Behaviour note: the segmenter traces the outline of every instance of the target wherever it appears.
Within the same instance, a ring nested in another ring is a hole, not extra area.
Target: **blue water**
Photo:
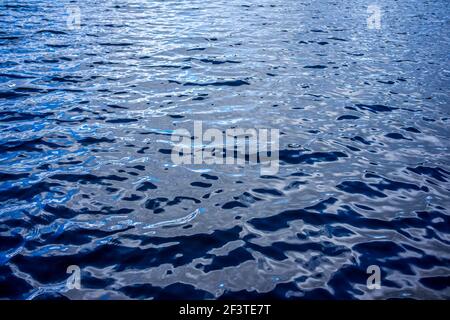
[[[367,29],[367,7],[373,1],[289,0],[82,1],[2,0],[0,10],[0,298],[27,299],[50,298],[117,299],[240,299],[257,298],[304,299],[450,298],[450,217],[449,6],[447,0],[377,0],[382,12],[381,29]],[[170,156],[170,133],[179,127],[192,130],[193,120],[203,120],[204,126],[224,130],[231,127],[280,129],[280,170],[276,176],[261,176],[259,166],[173,165]],[[67,269],[72,264],[81,268],[81,290],[67,290]],[[79,5],[81,12],[81,28],[70,30],[67,25],[67,5]],[[369,290],[366,284],[370,264],[381,268],[381,289]]]

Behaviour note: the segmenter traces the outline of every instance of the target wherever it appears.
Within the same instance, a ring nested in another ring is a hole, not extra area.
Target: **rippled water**
[[[367,1],[260,0],[196,1],[0,1],[0,298],[160,298],[237,298],[450,298],[450,270],[449,49],[449,1],[376,1],[382,11],[381,30],[367,28]],[[170,159],[170,133],[177,128],[192,129],[193,120],[202,120],[205,127],[280,128],[280,172],[275,176],[261,176],[259,166],[193,165],[175,166]],[[381,290],[368,290],[366,268],[372,264],[381,267]],[[81,290],[67,290],[68,265],[81,267]],[[81,28],[70,30],[67,24],[67,5],[79,5],[81,12]]]

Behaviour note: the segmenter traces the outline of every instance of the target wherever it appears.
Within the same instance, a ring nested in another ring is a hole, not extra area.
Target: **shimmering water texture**
[[[0,10],[0,298],[27,299],[56,298],[109,299],[243,299],[256,298],[303,299],[450,298],[450,280],[449,35],[449,4],[447,0],[377,0],[381,10],[381,29],[369,29],[367,23],[369,1],[286,0],[148,1],[2,1]],[[259,165],[175,165],[171,160],[171,133],[180,127],[192,130],[193,120],[203,121],[204,128],[280,128],[280,168],[275,176],[262,176]],[[373,264],[381,268],[381,289],[368,290],[366,269]],[[70,264],[81,267],[81,290],[69,290],[66,284]],[[81,8],[80,28],[71,30],[66,23],[68,5]]]

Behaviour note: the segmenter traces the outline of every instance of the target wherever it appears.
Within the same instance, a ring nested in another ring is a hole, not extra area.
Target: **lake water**
[[[450,216],[449,1],[315,1],[311,0],[201,1],[2,1],[0,10],[0,298],[28,299],[45,298],[119,299],[243,299],[256,298],[307,299],[450,298]],[[202,121],[205,128],[275,128],[280,130],[279,172],[275,176],[261,175],[259,165],[175,165],[171,160],[171,132],[180,128],[192,130],[194,121]],[[69,290],[66,283],[68,265],[80,267],[81,290]],[[381,289],[371,290],[367,287],[369,265],[380,268]],[[381,10],[380,26],[369,27],[367,6],[374,4]],[[71,15],[79,11],[79,27]]]

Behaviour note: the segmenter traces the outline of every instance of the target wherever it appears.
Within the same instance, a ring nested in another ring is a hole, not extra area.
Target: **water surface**
[[[0,9],[0,298],[167,299],[237,299],[260,298],[299,299],[450,298],[450,265],[449,54],[449,1],[376,1],[382,11],[381,30],[367,29],[368,1],[259,0],[177,1],[0,1]],[[173,165],[170,156],[170,133],[179,128],[192,129],[194,119],[211,128],[280,128],[280,172],[275,176],[261,176],[259,166]],[[81,267],[81,290],[66,291],[67,266]],[[381,267],[381,290],[368,290],[366,268],[372,264]],[[80,29],[67,28],[67,5],[78,5],[81,11]]]

